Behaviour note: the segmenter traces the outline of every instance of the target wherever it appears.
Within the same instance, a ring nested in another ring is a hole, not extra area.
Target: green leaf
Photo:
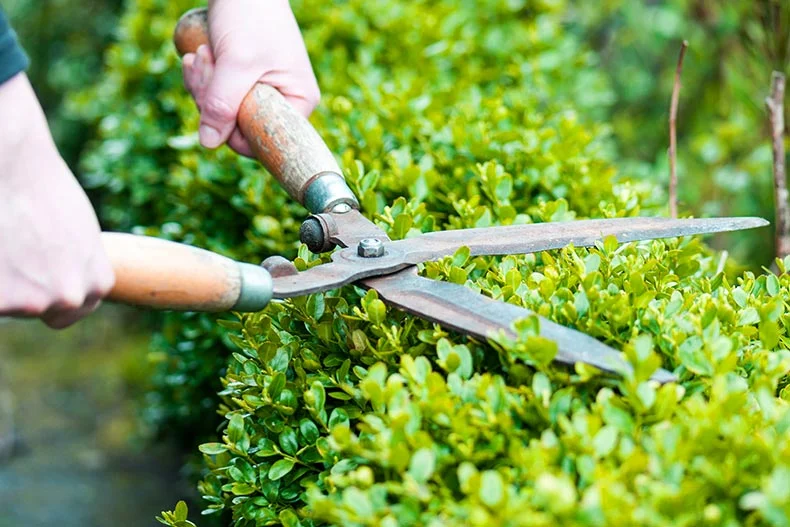
[[[551,395],[551,384],[549,378],[541,372],[537,372],[533,377],[532,384],[532,389],[537,399],[541,401],[544,406],[548,406]]]
[[[177,521],[183,521],[187,520],[188,512],[188,507],[184,501],[179,501],[176,506],[174,510],[174,516]]]
[[[706,356],[702,348],[702,341],[699,337],[695,336],[688,339],[680,346],[679,355],[681,362],[688,370],[696,374],[709,376],[713,374],[714,370],[713,366],[710,361]]]
[[[429,448],[421,448],[412,455],[409,467],[409,474],[417,481],[423,483],[427,481],[434,472],[436,460],[433,450]]]
[[[656,390],[651,382],[641,382],[637,388],[637,395],[644,406],[648,410],[653,407],[656,401],[657,395]]]
[[[254,484],[256,480],[256,471],[246,460],[239,458],[234,459],[235,466],[241,473],[242,477],[241,480],[247,483]]]
[[[324,409],[326,400],[326,396],[325,391],[323,385],[318,381],[316,381],[311,384],[310,393],[312,394],[314,401],[313,405],[317,412],[322,412]]]
[[[449,282],[457,284],[464,284],[467,279],[467,273],[465,269],[458,267],[453,266],[450,270],[449,277]]]
[[[287,428],[279,434],[279,443],[282,450],[288,454],[295,455],[299,448],[296,432],[291,428]]]
[[[452,265],[455,267],[461,267],[465,266],[468,262],[470,257],[471,252],[469,247],[463,246],[457,249],[452,258]]]
[[[235,320],[217,319],[217,323],[219,326],[232,331],[240,331],[243,326],[239,321]]]
[[[612,425],[625,435],[629,435],[633,432],[634,426],[634,421],[632,416],[627,411],[612,403],[604,403],[603,416],[604,420],[608,425]]]
[[[779,343],[781,333],[780,332],[778,324],[776,322],[768,321],[764,321],[759,323],[759,337],[762,342],[764,347],[768,349],[775,349]]]
[[[458,479],[461,489],[465,493],[470,493],[472,489],[472,481],[474,477],[478,475],[477,468],[471,463],[467,461],[463,461],[458,467],[457,471]]]
[[[284,510],[280,511],[279,518],[280,522],[282,523],[283,527],[302,527],[298,517],[293,510],[289,509]]]
[[[379,324],[383,323],[386,318],[386,307],[384,303],[380,300],[378,298],[374,298],[369,301],[366,306],[366,312],[368,316],[370,321],[375,324]]]
[[[558,353],[558,346],[556,342],[541,336],[532,336],[527,339],[525,345],[528,359],[537,365],[546,366],[552,362]]]
[[[241,496],[245,496],[254,493],[256,489],[251,485],[247,483],[239,482],[235,482],[231,487],[231,491],[234,495]]]
[[[290,459],[281,459],[274,463],[270,468],[268,472],[268,477],[272,480],[278,480],[288,474],[293,469],[294,465],[294,461]]]
[[[373,505],[368,494],[354,487],[348,487],[342,493],[342,498],[344,506],[353,511],[358,517],[365,518],[371,518],[374,514],[374,510]]]
[[[744,510],[758,510],[764,507],[767,502],[766,496],[762,493],[758,491],[754,491],[743,494],[739,501],[739,507]]]
[[[287,369],[290,362],[290,354],[288,350],[284,347],[277,348],[277,350],[273,358],[268,361],[268,366],[275,371],[281,372],[285,373]]]
[[[593,438],[593,448],[599,457],[604,457],[610,454],[614,449],[617,443],[618,437],[618,429],[613,426],[603,426]]]
[[[218,455],[223,453],[227,451],[227,447],[221,443],[213,442],[211,443],[205,443],[198,446],[199,450],[203,453],[209,455]]]
[[[286,384],[286,378],[284,373],[280,372],[275,372],[271,379],[270,383],[267,387],[267,391],[272,399],[277,399]]]
[[[300,431],[302,435],[309,444],[313,444],[317,440],[320,435],[318,427],[310,420],[305,418],[300,421],[299,425]],[[330,427],[331,425],[331,419],[330,421]]]
[[[739,287],[732,290],[732,294],[733,298],[740,307],[745,307],[748,302],[748,294],[741,288]]]
[[[757,324],[761,320],[758,312],[753,306],[742,311],[738,321],[738,326],[744,326]]]
[[[491,470],[482,471],[479,495],[482,502],[491,508],[496,508],[502,503],[505,494],[504,483],[499,472]]]
[[[228,438],[230,442],[234,443],[238,443],[243,437],[245,433],[244,420],[241,414],[236,413],[231,416],[228,427]]]
[[[766,289],[768,293],[771,297],[777,296],[780,291],[780,284],[778,279],[776,275],[772,274],[768,274],[766,278]]]
[[[405,238],[411,228],[413,224],[413,220],[410,214],[402,213],[395,218],[392,230],[392,235],[393,239],[401,239]]]
[[[584,260],[585,273],[589,274],[596,271],[600,268],[601,263],[601,259],[599,255],[595,253],[592,253],[586,256]]]
[[[257,450],[255,454],[260,457],[266,457],[278,454],[279,452],[274,442],[267,438],[262,438],[257,445]]]
[[[342,426],[349,427],[349,417],[345,410],[341,408],[336,408],[331,414],[329,420],[329,427],[334,428],[337,426]]]

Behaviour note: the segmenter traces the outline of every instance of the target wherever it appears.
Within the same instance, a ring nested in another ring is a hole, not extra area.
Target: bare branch
[[[781,259],[790,254],[790,209],[788,203],[789,198],[786,179],[784,137],[784,99],[786,79],[782,73],[774,71],[772,75],[772,88],[770,96],[766,98],[765,102],[768,112],[771,128],[771,133],[773,156],[773,173],[775,196],[776,222],[776,256]]]
[[[676,127],[677,113],[679,98],[679,94],[681,85],[680,80],[684,58],[688,45],[688,41],[684,40],[682,43],[680,52],[677,63],[671,100],[670,115],[669,119],[670,135],[669,159],[670,167],[669,196],[669,203],[670,215],[673,219],[677,217],[677,184],[676,161],[676,146],[677,148]]]

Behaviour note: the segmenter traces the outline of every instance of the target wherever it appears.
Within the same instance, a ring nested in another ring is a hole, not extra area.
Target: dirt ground
[[[61,527],[127,526],[142,527],[159,525],[153,517],[164,509],[170,510],[188,488],[179,476],[180,456],[164,447],[150,447],[134,416],[134,397],[142,392],[148,370],[146,362],[146,337],[140,330],[128,327],[129,313],[111,306],[70,329],[58,332],[50,330],[38,321],[12,321],[0,319],[0,527],[39,527],[57,525]]]

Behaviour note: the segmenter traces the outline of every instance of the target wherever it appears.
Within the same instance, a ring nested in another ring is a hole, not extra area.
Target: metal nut
[[[360,257],[367,258],[380,257],[384,255],[385,250],[383,242],[377,239],[371,238],[367,238],[360,241],[358,247],[358,254]]]

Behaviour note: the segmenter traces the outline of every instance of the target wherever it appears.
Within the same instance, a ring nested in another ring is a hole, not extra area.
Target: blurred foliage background
[[[28,74],[48,117],[51,129],[62,154],[71,167],[75,167],[92,131],[86,123],[67,112],[65,102],[68,96],[96,82],[102,70],[104,49],[112,41],[122,6],[122,0],[46,0],[34,2],[23,0],[5,0],[2,5],[31,60]]]
[[[790,4],[782,0],[681,0],[649,1],[604,0],[600,2],[574,2],[568,17],[569,26],[597,51],[601,67],[611,82],[614,102],[605,120],[610,123],[618,151],[616,162],[622,173],[662,182],[664,189],[668,180],[668,113],[676,63],[682,40],[689,40],[689,49],[684,62],[678,117],[678,166],[680,211],[697,215],[758,215],[773,219],[772,157],[764,99],[770,92],[771,70],[790,71]],[[761,237],[753,234],[741,236],[734,252],[740,259],[763,265],[769,263],[773,255],[773,236],[766,230]]]

